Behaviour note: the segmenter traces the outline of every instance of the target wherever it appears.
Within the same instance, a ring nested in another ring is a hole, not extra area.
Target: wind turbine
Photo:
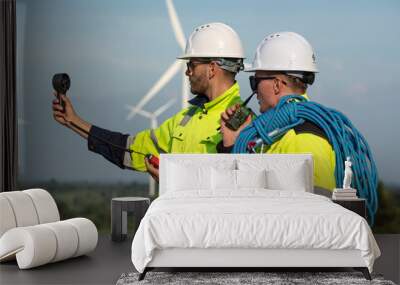
[[[151,113],[142,109],[137,110],[137,113],[149,119],[150,119],[151,127],[152,129],[156,129],[158,126],[157,118],[169,108],[173,105],[176,100],[177,99],[172,99],[160,107],[153,113]],[[149,193],[152,197],[155,193],[155,182],[153,178],[149,176]],[[132,107],[127,105],[127,109]]]
[[[164,73],[159,79],[149,90],[139,102],[136,106],[129,106],[130,112],[127,117],[127,121],[128,120],[132,119],[170,80],[180,71],[182,75],[182,109],[188,106],[187,102],[189,98],[189,83],[187,77],[185,76],[186,66],[184,60],[177,59]],[[185,51],[186,39],[181,26],[180,22],[173,4],[172,0],[166,0],[166,3],[170,21],[174,32],[175,37],[177,41],[183,52]]]

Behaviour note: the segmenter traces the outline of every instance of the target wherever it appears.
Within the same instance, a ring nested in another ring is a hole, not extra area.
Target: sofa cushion
[[[6,197],[0,194],[0,237],[7,231],[17,226],[15,217],[13,211],[13,210],[9,201]]]
[[[8,230],[15,227],[28,226],[58,221],[61,219],[55,202],[51,195],[46,191],[42,189],[28,189],[30,190],[4,192],[0,193],[0,212],[2,218],[0,222],[0,237]]]
[[[55,202],[51,195],[46,191],[42,189],[31,189],[23,191],[16,191],[0,193],[0,262],[10,260],[17,259],[18,265],[21,269],[36,267],[50,262],[54,262],[85,254],[93,250],[97,246],[98,235],[96,227],[90,220],[83,218],[76,218],[63,221],[59,221],[60,216]]]
[[[46,227],[50,229],[55,237],[58,245],[56,250],[55,255],[50,262],[55,262],[70,258],[74,256],[77,251],[79,242],[79,238],[78,233],[75,229],[70,226],[72,225],[64,221],[59,222],[55,222],[51,223],[43,224],[43,227]]]
[[[57,240],[52,230],[49,228],[42,225],[34,225],[36,226],[20,227],[14,228],[6,232],[0,239],[0,261],[12,259],[16,257],[18,265],[20,269],[26,269],[42,265],[51,262],[55,255],[57,250]]]
[[[18,265],[20,269],[27,269],[81,255],[85,254],[91,251],[96,247],[98,239],[98,235],[96,227],[90,220],[83,218],[75,218],[73,219],[51,223],[25,227],[19,227],[11,229],[4,234],[0,239],[0,261],[12,259],[16,257]]]
[[[32,200],[35,207],[36,212],[38,216],[38,220],[39,224],[54,222],[59,221],[60,218],[57,206],[53,198],[50,193],[45,190],[41,189],[30,189],[22,191],[22,192],[29,195]]]
[[[38,216],[33,202],[30,196],[22,191],[12,191],[8,192],[4,192],[0,194],[2,196],[7,199],[13,211],[14,216],[17,227],[21,227],[28,226],[37,225],[39,222]]]

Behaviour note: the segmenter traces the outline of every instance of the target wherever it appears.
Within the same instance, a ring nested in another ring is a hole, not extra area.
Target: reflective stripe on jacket
[[[154,155],[159,156],[160,151],[167,153],[217,153],[216,145],[221,141],[222,137],[219,130],[217,130],[220,126],[220,116],[227,108],[237,103],[241,103],[238,82],[231,87],[225,93],[211,101],[205,103],[201,106],[191,106],[182,110],[175,115],[165,121],[157,128],[153,130],[145,130],[137,133],[132,144],[130,145],[130,149],[136,151],[146,154],[150,153]],[[132,153],[131,158],[132,168],[141,171],[146,171],[143,154]],[[190,118],[186,117],[189,113],[193,113]]]

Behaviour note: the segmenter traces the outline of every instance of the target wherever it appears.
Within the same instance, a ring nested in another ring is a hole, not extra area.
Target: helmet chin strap
[[[304,83],[310,85],[312,85],[315,79],[315,74],[312,72],[285,72],[286,75],[298,78],[299,79]]]
[[[216,60],[216,61],[221,68],[230,72],[237,73],[242,70],[244,69],[243,59],[232,59],[223,58]]]

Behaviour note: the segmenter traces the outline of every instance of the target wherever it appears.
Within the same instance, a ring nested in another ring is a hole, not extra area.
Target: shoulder
[[[190,121],[193,116],[198,112],[201,111],[201,108],[197,106],[191,106],[184,108],[163,122],[161,126],[168,127],[171,132],[172,130],[180,125],[186,125],[186,123]]]
[[[305,122],[305,123],[294,128],[288,131],[281,139],[276,142],[273,146],[279,147],[281,151],[297,153],[295,152],[332,152],[332,147],[326,135],[323,130],[314,124],[309,122]]]
[[[315,159],[318,157],[322,158],[322,157],[331,159],[334,155],[334,151],[332,146],[323,130],[314,124],[309,122],[307,122],[290,130],[286,139],[286,146],[293,151],[301,153],[304,152],[308,152],[313,153]]]
[[[158,129],[162,130],[163,129],[169,129],[170,131],[178,125],[179,125],[180,121],[184,118],[185,114],[187,114],[190,109],[190,106],[189,108],[185,108],[176,113],[161,123],[158,127]]]
[[[323,130],[320,127],[313,123],[309,121],[304,121],[306,122],[293,128],[294,132],[298,135],[299,134],[312,134],[316,136],[320,137],[328,141],[329,141],[327,136]]]

